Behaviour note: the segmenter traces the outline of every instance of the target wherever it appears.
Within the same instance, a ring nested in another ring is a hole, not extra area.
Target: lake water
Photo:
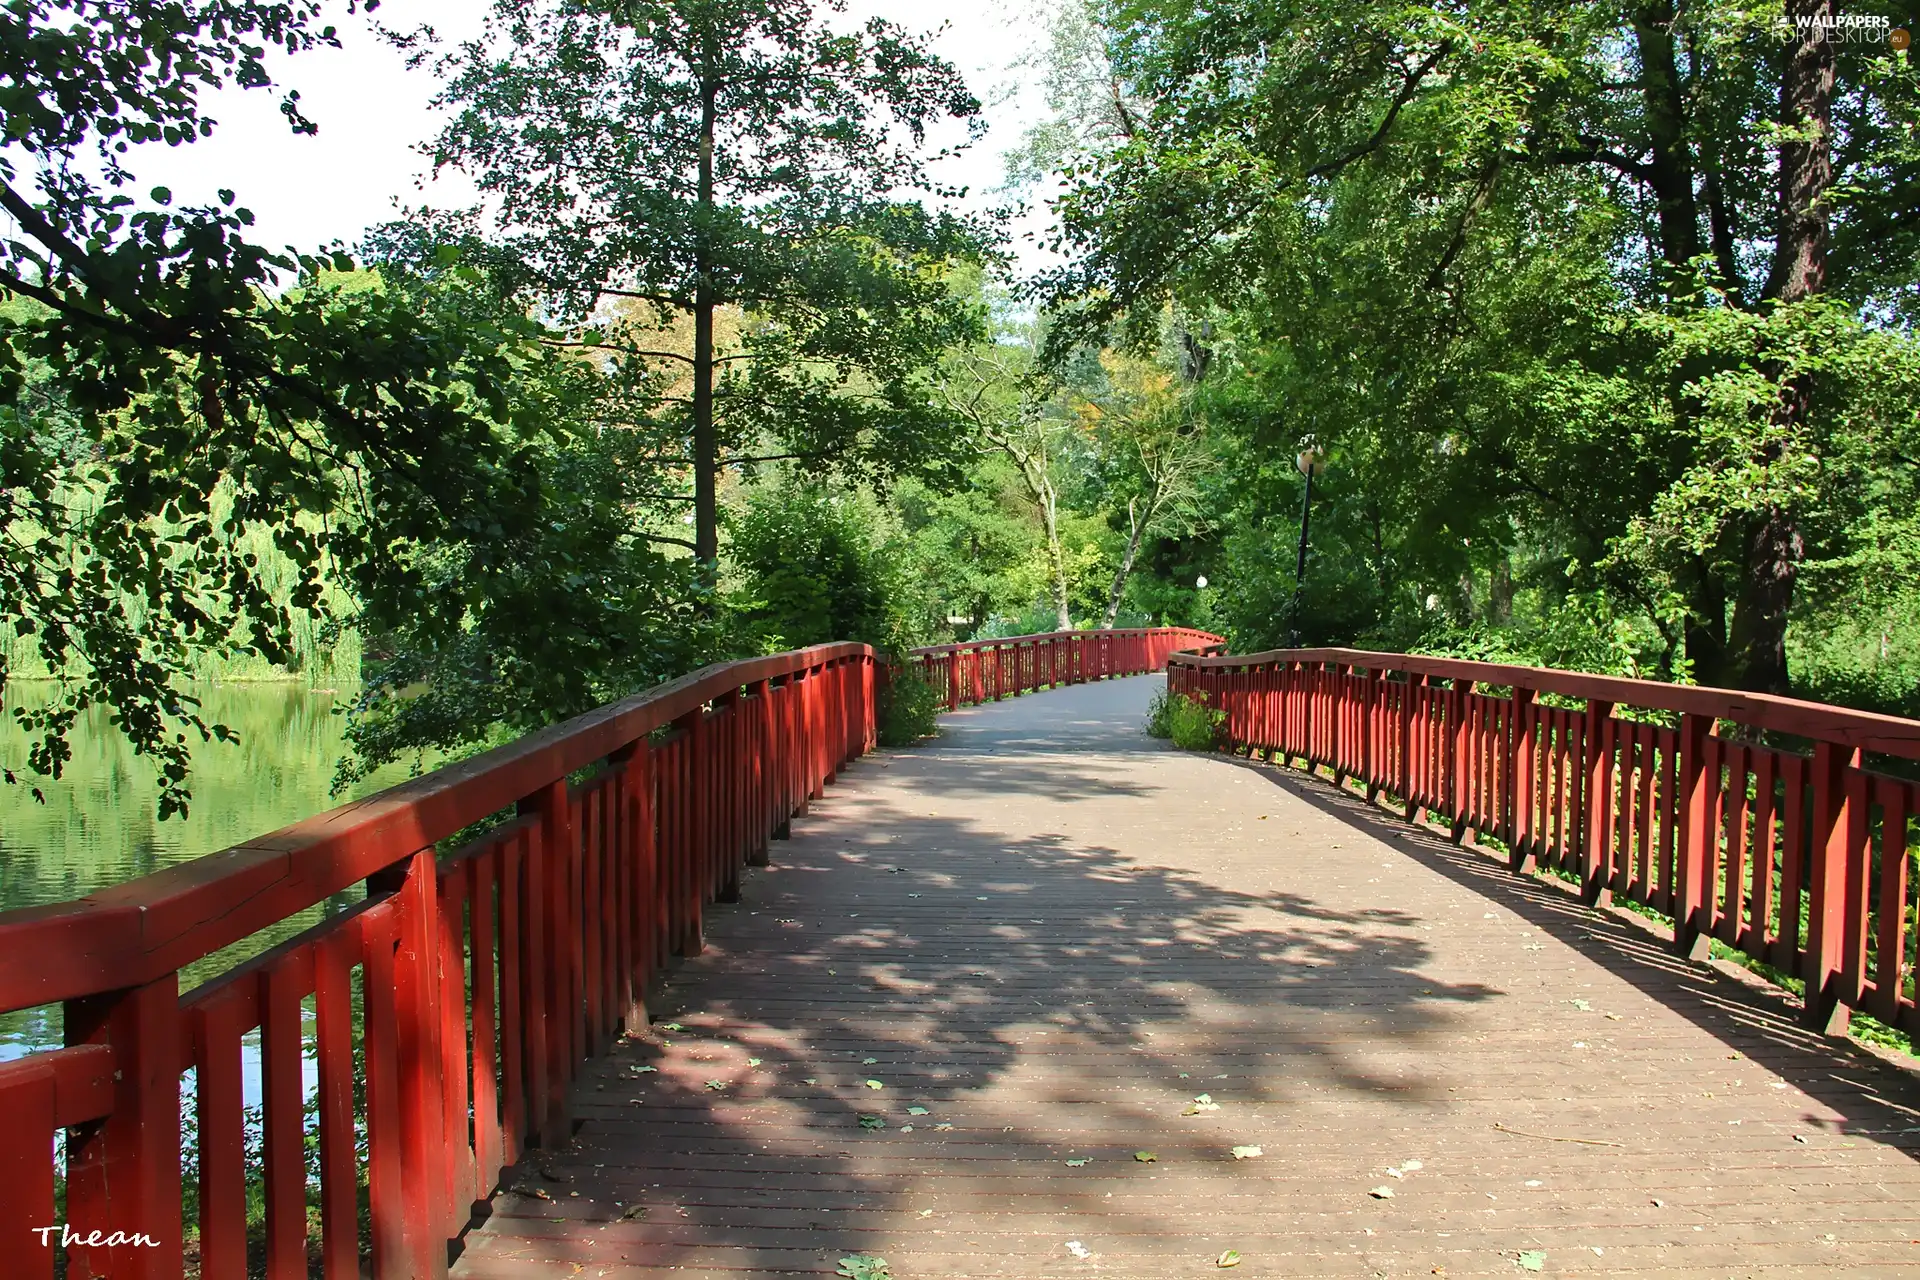
[[[240,736],[239,744],[210,743],[196,748],[190,782],[193,796],[188,816],[158,821],[151,763],[136,756],[101,708],[79,721],[72,736],[73,758],[59,782],[38,782],[46,801],[33,800],[29,785],[0,786],[0,910],[60,902],[219,850],[332,807],[345,799],[330,793],[343,742],[342,697],[294,683],[215,685],[198,689],[204,719],[225,724]],[[0,1015],[0,1060],[60,1043],[59,1010],[54,1008]],[[309,911],[182,975],[183,992],[243,955],[258,952],[358,899],[357,889]],[[20,773],[28,743],[8,715],[0,729],[0,760]],[[356,786],[351,795],[366,795],[403,779],[412,769],[397,764]],[[49,696],[49,686],[17,681],[6,689],[6,700],[26,705]]]

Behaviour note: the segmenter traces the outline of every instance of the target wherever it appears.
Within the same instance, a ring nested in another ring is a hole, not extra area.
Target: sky
[[[293,137],[277,109],[280,92],[228,90],[203,99],[218,127],[213,136],[183,147],[143,146],[131,166],[145,185],[166,185],[179,203],[212,203],[219,188],[232,188],[257,219],[254,239],[266,245],[313,249],[337,240],[351,245],[365,229],[393,217],[398,204],[458,207],[474,202],[472,187],[457,174],[423,185],[428,163],[415,147],[434,133],[439,117],[430,104],[437,83],[427,70],[408,71],[402,55],[382,41],[366,20],[336,0],[332,20],[339,29],[342,49],[318,49],[269,64],[281,87],[299,90],[303,112],[320,126],[317,136]],[[971,187],[973,204],[1006,199],[988,194],[1003,183],[1001,153],[1014,145],[1039,106],[1034,94],[1018,90],[1027,73],[1016,61],[1043,37],[1034,7],[1011,0],[977,0],[970,4],[904,0],[849,0],[845,21],[878,15],[920,31],[946,24],[936,37],[936,50],[960,67],[974,93],[988,104],[989,133],[978,143],[934,172],[940,182]],[[454,40],[477,30],[483,6],[476,0],[383,0],[377,15],[387,26],[403,29],[425,22]],[[1040,220],[1029,216],[1015,230],[1033,230]],[[1038,260],[1029,249],[1021,262],[1030,269]]]

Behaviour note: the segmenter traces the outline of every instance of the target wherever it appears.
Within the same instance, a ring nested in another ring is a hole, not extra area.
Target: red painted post
[[[436,879],[432,850],[425,850],[407,860],[404,884],[396,896],[400,903],[398,944],[394,957],[394,996],[397,1081],[401,1126],[401,1171],[400,1198],[405,1253],[411,1277],[443,1277],[447,1270],[445,1216],[440,1212],[445,1184],[444,1161],[448,1158],[443,1101],[440,1095],[442,1066],[438,1042],[438,971]],[[565,1133],[566,1087],[572,1064],[570,1053],[552,1080],[560,1086],[554,1099],[560,1118],[557,1132]]]
[[[67,1222],[76,1234],[139,1232],[158,1242],[157,1246],[77,1247],[70,1251],[68,1276],[75,1280],[174,1280],[182,1271],[179,1078],[184,1031],[176,975],[170,974],[149,984],[66,1002],[64,1018],[67,1045],[108,1044],[114,1055],[113,1112],[70,1131],[68,1142]],[[7,1246],[15,1251],[27,1247],[23,1240]]]
[[[1520,874],[1531,874],[1536,868],[1536,840],[1534,834],[1537,706],[1535,702],[1536,691],[1530,688],[1515,687],[1513,696],[1515,724],[1510,775],[1512,779],[1513,817],[1508,833],[1510,869]]]
[[[1582,888],[1583,901],[1592,906],[1605,907],[1611,904],[1611,842],[1615,736],[1611,702],[1589,699],[1587,704],[1584,797],[1582,812],[1583,865]]]
[[[1450,744],[1447,760],[1445,788],[1442,799],[1449,809],[1444,815],[1451,821],[1451,839],[1458,843],[1463,840],[1467,829],[1470,804],[1469,784],[1472,775],[1468,763],[1472,742],[1468,720],[1474,686],[1474,681],[1456,678],[1453,683],[1448,702],[1447,730]]]
[[[1718,782],[1717,769],[1708,770],[1711,718],[1683,713],[1679,733],[1679,761],[1675,784],[1679,817],[1676,855],[1675,946],[1680,952],[1698,960],[1708,956],[1709,844],[1718,840],[1712,817]]]
[[[1812,770],[1814,805],[1808,936],[1802,977],[1805,982],[1805,1015],[1809,1023],[1831,1035],[1845,1034],[1853,1006],[1842,983],[1849,960],[1847,912],[1857,864],[1863,863],[1867,814],[1861,782],[1862,752],[1822,741],[1816,743]]]

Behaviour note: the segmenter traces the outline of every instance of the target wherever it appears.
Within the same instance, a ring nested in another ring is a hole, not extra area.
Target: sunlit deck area
[[[1307,774],[1241,758],[1173,753],[1141,732],[1153,676],[1073,687],[951,714],[934,744],[855,760],[741,885],[739,902],[708,908],[704,952],[679,964],[652,997],[651,1024],[584,1069],[574,1092],[572,1143],[527,1153],[464,1242],[453,1271],[468,1278],[862,1274],[845,1258],[884,1258],[893,1278],[949,1277],[1246,1275],[1452,1276],[1574,1272],[1674,1276],[1911,1275],[1920,1264],[1920,1087],[1903,1067],[1804,1028],[1781,995],[1733,969],[1679,959],[1662,927],[1582,905],[1575,886],[1527,876]]]

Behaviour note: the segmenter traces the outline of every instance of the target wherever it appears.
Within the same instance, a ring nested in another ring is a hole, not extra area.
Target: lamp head
[[[1296,459],[1296,466],[1303,476],[1317,477],[1323,473],[1326,466],[1326,455],[1318,445],[1309,441],[1303,445]]]

